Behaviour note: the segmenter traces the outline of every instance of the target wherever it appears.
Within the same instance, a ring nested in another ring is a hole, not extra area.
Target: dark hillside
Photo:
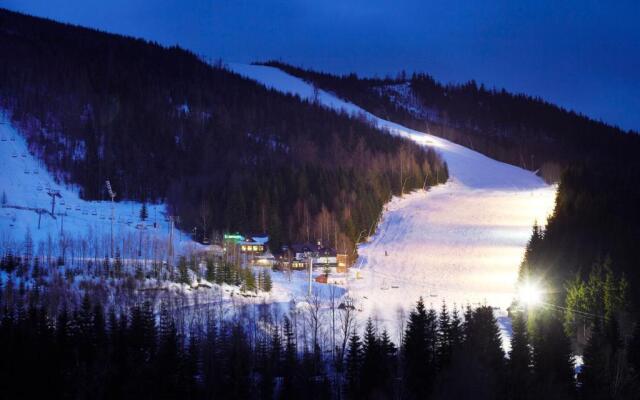
[[[408,76],[403,73],[394,78],[361,78],[354,74],[339,76],[300,68],[279,62],[264,63],[300,77],[355,103],[379,116],[419,130],[427,131],[471,148],[498,160],[539,172],[546,180],[557,181],[563,169],[578,162],[599,159],[602,147],[615,152],[627,146],[627,141],[622,137],[626,133],[617,128],[588,118],[537,98],[479,86],[473,81],[458,85],[439,83],[430,76],[423,73]]]
[[[350,248],[361,230],[368,230],[378,217],[386,200],[401,190],[401,175],[407,179],[405,189],[422,187],[426,176],[438,169],[444,170],[438,176],[446,180],[445,167],[433,151],[426,151],[409,142],[385,134],[362,121],[329,111],[294,97],[274,92],[225,70],[221,65],[210,65],[181,48],[164,48],[156,44],[0,10],[0,107],[9,111],[14,122],[27,137],[31,148],[62,181],[79,185],[84,199],[105,199],[104,180],[111,179],[119,199],[166,200],[186,231],[197,227],[200,233],[226,230],[269,231],[276,242],[298,239],[321,239]]]

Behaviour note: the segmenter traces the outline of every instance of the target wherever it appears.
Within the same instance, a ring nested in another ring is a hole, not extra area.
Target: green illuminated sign
[[[244,239],[244,237],[238,233],[228,233],[224,234],[224,240],[237,241],[243,241]]]

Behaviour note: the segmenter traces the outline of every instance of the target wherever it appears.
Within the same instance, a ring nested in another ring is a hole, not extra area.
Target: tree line
[[[448,139],[499,160],[536,172],[549,181],[559,181],[564,168],[590,160],[595,162],[603,150],[611,154],[625,153],[626,147],[631,146],[635,149],[625,154],[633,154],[640,145],[637,132],[625,132],[618,128],[555,105],[537,97],[510,93],[503,89],[489,88],[472,80],[461,84],[442,84],[426,73],[410,73],[400,72],[396,77],[361,77],[354,73],[343,75],[335,75],[297,67],[278,61],[268,61],[263,64],[279,68],[349,100],[380,117]]]
[[[598,343],[594,334],[576,385],[570,342],[563,329],[561,318],[551,312],[529,313],[522,309],[514,313],[511,349],[505,353],[493,309],[486,306],[449,310],[444,303],[440,312],[426,308],[421,298],[408,316],[399,346],[392,340],[388,331],[370,317],[361,331],[353,324],[344,352],[324,348],[318,343],[303,346],[295,311],[279,314],[268,304],[259,305],[257,313],[248,305],[225,317],[211,308],[197,316],[182,314],[168,302],[141,300],[127,308],[105,307],[87,294],[76,304],[64,304],[53,313],[48,310],[37,290],[4,284],[0,289],[0,377],[0,388],[5,398],[30,398],[44,395],[54,398],[225,398],[286,399],[304,398],[321,399],[430,399],[461,398],[486,399],[575,399],[636,398],[638,378],[613,396],[603,392],[600,384],[607,361],[597,357]],[[631,362],[635,372],[639,366],[637,352]]]
[[[362,325],[356,300],[344,295],[336,286],[329,286],[329,297],[317,293],[290,302],[287,306],[267,303],[251,294],[271,290],[271,273],[238,266],[221,259],[193,255],[178,257],[175,267],[149,261],[146,266],[127,258],[99,259],[95,265],[90,258],[61,257],[55,252],[48,259],[46,243],[33,248],[28,236],[18,252],[6,248],[0,261],[0,348],[2,391],[12,398],[29,397],[46,388],[53,397],[114,397],[257,398],[392,398],[405,399],[442,398],[507,399],[633,399],[640,382],[640,329],[626,313],[629,287],[625,278],[614,273],[608,261],[593,268],[586,282],[576,278],[567,284],[566,303],[558,302],[561,297],[546,293],[545,303],[531,308],[515,303],[510,309],[512,324],[510,350],[506,353],[493,308],[485,306],[449,309],[444,302],[438,312],[420,299],[408,316],[398,312],[395,328],[373,316]],[[576,377],[574,354],[583,354],[584,364]],[[188,285],[176,291],[165,285],[167,279]],[[48,386],[26,385],[25,380],[53,382]],[[544,233],[536,226],[534,238]],[[236,286],[235,294],[223,291]],[[575,337],[583,331],[581,344]],[[523,263],[523,275],[530,272]]]

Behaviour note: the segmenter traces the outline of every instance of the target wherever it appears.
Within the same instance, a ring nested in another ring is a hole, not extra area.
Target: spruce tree
[[[431,362],[433,355],[430,351],[430,343],[427,342],[427,314],[422,297],[417,302],[415,309],[411,311],[404,336],[403,351],[405,395],[410,398],[420,399],[425,398],[429,395],[433,378],[433,371]]]
[[[380,385],[381,389],[381,398],[393,398],[394,390],[394,384],[397,374],[396,368],[397,360],[397,349],[393,342],[392,342],[386,329],[385,328],[380,336],[379,343],[381,351],[381,361],[382,373]]]
[[[270,347],[270,360],[273,365],[275,374],[279,376],[282,372],[283,354],[282,339],[279,328],[277,326],[272,331]]]
[[[592,326],[591,333],[583,353],[583,364],[577,379],[580,384],[580,389],[581,398],[588,399],[606,399],[610,397],[608,391],[610,380],[607,369],[606,341],[602,329],[602,323],[598,318]]]
[[[297,361],[297,347],[294,333],[292,329],[291,323],[289,318],[285,316],[283,323],[283,333],[285,345],[284,369],[283,374],[283,381],[281,397],[284,399],[294,399],[296,396],[296,382],[298,362]]]
[[[143,222],[148,218],[148,212],[146,204],[146,202],[143,202],[143,203],[140,210],[139,215],[140,220]]]
[[[178,264],[179,278],[178,282],[184,284],[190,285],[191,283],[191,279],[189,275],[189,267],[188,269],[186,258],[183,256],[181,256]]]
[[[216,266],[214,260],[211,258],[207,258],[206,263],[206,280],[210,282],[216,282],[217,278],[216,273]]]
[[[269,292],[272,290],[273,284],[270,272],[266,270],[264,271],[263,284],[263,289],[265,292]]]
[[[363,337],[362,352],[361,382],[361,392],[364,397],[368,398],[372,398],[380,396],[384,379],[383,350],[377,337],[377,333],[371,318],[368,318]]]
[[[508,376],[509,398],[516,400],[524,400],[530,398],[531,370],[531,350],[528,337],[526,321],[522,312],[517,312],[513,315],[512,322],[512,326],[511,349],[509,353],[508,368]]]
[[[437,362],[439,370],[445,368],[450,362],[452,350],[452,341],[451,334],[452,332],[450,316],[445,302],[443,301],[438,321],[437,342]]]
[[[539,398],[571,398],[575,395],[574,364],[570,342],[563,329],[562,322],[557,315],[543,311],[538,311],[534,322],[533,345],[533,395]]]
[[[466,327],[463,357],[463,364],[468,366],[467,380],[468,384],[468,390],[474,391],[476,399],[503,398],[505,394],[505,362],[500,333],[492,308],[487,306],[483,306],[475,309],[470,317],[466,322]]]
[[[449,328],[449,339],[451,343],[451,347],[452,353],[461,346],[463,339],[462,322],[457,308],[454,307],[451,318]]]
[[[359,336],[354,331],[349,340],[348,349],[345,363],[346,365],[345,371],[346,381],[345,393],[347,399],[356,400],[361,398],[361,377],[362,355],[362,347]]]

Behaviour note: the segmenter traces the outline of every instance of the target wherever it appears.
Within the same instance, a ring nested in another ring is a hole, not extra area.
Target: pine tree
[[[346,378],[345,394],[347,399],[355,400],[361,398],[361,377],[362,355],[362,346],[359,337],[355,331],[350,337],[345,364],[346,364],[345,372]]]
[[[285,353],[282,390],[281,398],[286,399],[294,399],[296,396],[296,391],[297,355],[297,347],[293,330],[289,318],[285,316],[283,324],[283,332],[285,344]]]
[[[407,397],[420,399],[425,398],[429,395],[433,378],[433,370],[431,362],[434,356],[430,351],[430,343],[428,342],[427,323],[427,314],[422,297],[417,302],[415,309],[411,311],[404,336],[403,350],[405,393]]]
[[[265,270],[264,272],[263,283],[263,290],[266,292],[270,292],[272,289],[273,285],[271,275],[269,272],[270,271]]]
[[[539,311],[534,324],[534,332],[532,341],[533,347],[533,385],[534,390],[533,395],[539,398],[571,398],[574,394],[575,389],[574,374],[574,363],[571,348],[571,344],[563,329],[562,323],[557,316],[550,313]]]
[[[580,384],[580,393],[582,398],[587,399],[605,399],[610,398],[608,389],[610,382],[607,366],[606,343],[600,320],[598,318],[594,323],[586,346],[583,353],[583,361],[584,363],[578,376],[578,381]]]
[[[216,284],[221,285],[224,283],[229,283],[228,279],[227,281],[229,274],[230,276],[228,263],[224,262],[222,262],[222,264],[217,267],[216,266],[215,282]]]
[[[277,326],[272,332],[271,338],[270,349],[270,360],[274,367],[275,374],[279,376],[282,372],[283,355],[282,338],[280,334],[280,331]]]
[[[522,312],[516,312],[512,319],[512,326],[511,349],[509,355],[508,366],[509,398],[516,400],[524,400],[530,398],[531,372],[531,349],[529,343],[526,322]]]
[[[429,308],[427,312],[426,319],[426,343],[429,356],[428,362],[430,375],[434,375],[437,371],[438,367],[438,351],[437,347],[438,341],[438,314],[433,308]]]
[[[256,290],[258,291],[262,291],[263,289],[264,284],[263,283],[264,274],[264,270],[259,270],[257,274],[255,275],[256,285]]]
[[[190,285],[191,283],[191,279],[189,275],[189,270],[187,264],[186,258],[183,256],[181,256],[178,264],[179,278],[178,282],[184,284]]]
[[[216,266],[214,260],[211,258],[207,258],[206,263],[206,280],[210,282],[215,282],[217,281],[216,270]]]
[[[363,396],[367,398],[379,397],[384,381],[384,368],[385,368],[382,349],[378,339],[376,330],[370,317],[368,318],[363,337],[362,350],[361,385],[361,391]]]
[[[148,217],[148,212],[146,204],[146,202],[143,202],[139,213],[139,217],[142,222],[146,221]]]
[[[393,398],[394,388],[394,382],[397,375],[396,369],[397,359],[397,348],[391,340],[388,333],[385,328],[382,333],[379,340],[379,344],[381,351],[381,381],[379,385],[381,389],[382,394],[381,398]]]
[[[492,308],[487,306],[475,308],[465,322],[465,340],[461,357],[462,364],[467,366],[468,371],[466,375],[467,390],[472,391],[476,399],[487,399],[491,398],[498,399],[504,397],[505,387],[504,377],[505,371],[505,362],[500,333]]]
[[[445,302],[443,301],[438,321],[437,342],[437,359],[438,369],[443,369],[448,365],[451,359],[452,349],[452,341],[451,334],[452,332],[450,316]]]
[[[457,349],[459,349],[463,341],[462,322],[457,308],[454,308],[453,310],[449,327],[449,338],[451,343],[451,347],[452,353]]]

